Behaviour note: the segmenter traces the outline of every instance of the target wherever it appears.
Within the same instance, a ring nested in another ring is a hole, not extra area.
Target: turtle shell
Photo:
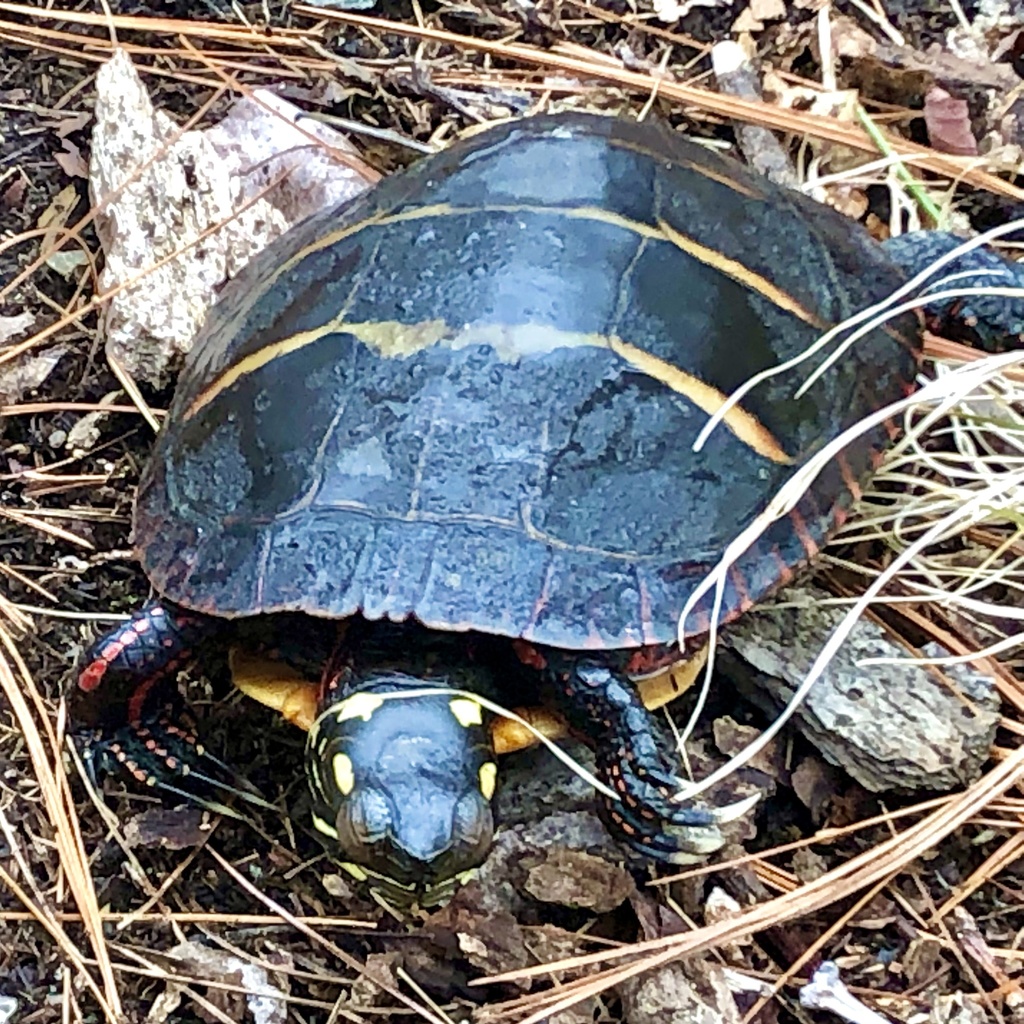
[[[136,537],[146,572],[161,594],[187,607],[227,618],[290,610],[328,617],[414,618],[431,627],[506,635],[571,649],[631,647],[674,640],[681,608],[700,579],[797,466],[845,427],[903,394],[915,369],[916,321],[899,321],[862,338],[804,397],[795,397],[808,365],[756,387],[698,455],[693,440],[721,399],[752,375],[804,351],[827,328],[889,294],[902,276],[870,238],[846,219],[659,127],[588,115],[524,119],[482,132],[387,179],[360,199],[305,221],[267,250],[225,289],[187,363],[137,498]],[[884,433],[865,436],[822,474],[794,514],[779,522],[736,564],[721,617],[736,615],[814,553],[886,440]],[[706,629],[708,607],[688,621]]]

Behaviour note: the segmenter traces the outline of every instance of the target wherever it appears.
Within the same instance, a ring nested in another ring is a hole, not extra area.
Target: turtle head
[[[494,834],[491,804],[497,769],[481,706],[470,698],[448,695],[407,696],[405,692],[437,687],[437,682],[390,674],[366,680],[357,691],[322,710],[307,738],[306,765],[314,802],[314,827],[340,848],[340,858],[351,873],[379,885],[392,900],[431,906],[445,901],[461,876],[483,862]]]

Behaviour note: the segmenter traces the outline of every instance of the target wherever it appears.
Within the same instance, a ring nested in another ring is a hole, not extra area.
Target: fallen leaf
[[[88,179],[88,163],[84,158],[79,147],[69,140],[63,139],[64,151],[55,154],[54,159],[69,177],[78,177]]]
[[[87,126],[92,119],[93,114],[89,111],[82,111],[63,118],[53,129],[59,139],[64,139],[68,135],[74,132],[81,130]]]
[[[67,276],[84,261],[84,253],[71,249],[65,251],[57,249],[58,238],[63,232],[79,200],[79,193],[75,184],[69,184],[55,197],[37,221],[37,226],[45,230],[41,245],[42,252],[47,254],[46,264],[63,276]]]
[[[978,154],[977,142],[972,131],[967,102],[952,95],[940,87],[934,86],[925,94],[924,115],[931,146],[938,151],[957,155],[974,156]]]
[[[786,17],[786,8],[784,0],[750,0],[749,10],[752,16],[757,20],[762,22],[781,19]]]
[[[6,210],[14,210],[22,207],[26,191],[28,186],[28,180],[20,173],[8,186],[0,196],[0,206]]]
[[[44,245],[51,241],[67,223],[71,213],[78,201],[78,193],[75,185],[69,184],[57,194],[43,213],[38,218],[37,227],[48,230],[44,238]]]
[[[0,317],[0,345],[4,345],[28,330],[35,324],[35,315],[27,311],[14,316]]]
[[[542,861],[529,869],[523,889],[537,900],[573,907],[590,909],[597,913],[607,912],[617,907],[628,898],[634,888],[632,877],[624,868],[588,853],[554,846],[546,852]]]
[[[64,346],[58,345],[37,353],[27,353],[12,362],[6,363],[0,366],[0,404],[14,404],[41,385],[53,371],[67,351]]]
[[[198,845],[204,841],[209,833],[202,826],[204,814],[199,808],[187,807],[177,809],[155,808],[139,813],[126,822],[124,829],[125,840],[130,847],[161,848],[171,850],[187,849]]]

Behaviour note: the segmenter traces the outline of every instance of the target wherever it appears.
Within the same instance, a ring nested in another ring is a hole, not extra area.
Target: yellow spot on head
[[[450,710],[462,727],[467,728],[473,725],[482,725],[482,708],[478,702],[469,698],[453,698],[449,704]]]
[[[375,694],[363,692],[354,694],[341,702],[334,708],[337,723],[359,717],[368,722],[372,715],[383,703],[383,698]]]
[[[321,833],[336,841],[339,837],[337,830],[325,820],[314,814],[312,819],[314,828]]]
[[[480,790],[485,800],[490,801],[495,791],[497,772],[497,764],[491,760],[481,765],[479,771],[479,782]]]
[[[332,760],[332,766],[335,782],[339,791],[345,796],[349,795],[355,787],[355,779],[353,766],[350,757],[343,753],[336,753]]]

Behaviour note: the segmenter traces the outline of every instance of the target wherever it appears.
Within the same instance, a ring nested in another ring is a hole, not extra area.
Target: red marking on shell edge
[[[547,666],[547,662],[538,650],[531,644],[524,640],[516,638],[512,642],[513,649],[521,662],[530,667],[540,671],[544,670]]]
[[[638,648],[631,652],[625,666],[625,673],[632,678],[641,677],[673,664],[680,659],[678,648],[662,645],[650,645],[652,646]]]
[[[78,686],[84,692],[90,692],[98,687],[102,681],[108,666],[108,662],[102,659],[96,659],[83,669],[78,678]]]
[[[862,491],[858,480],[852,470],[844,454],[840,453],[836,458],[837,463],[844,483],[848,491],[855,501],[859,501],[862,496]]]
[[[728,569],[728,574],[739,599],[735,608],[739,613],[743,613],[753,607],[753,602],[750,598],[746,585],[746,580],[739,568],[734,564]]]
[[[820,547],[808,530],[805,520],[798,510],[795,507],[789,514],[794,526],[794,530],[809,559],[813,559],[818,554]]]
[[[791,567],[783,558],[777,546],[772,546],[770,553],[776,564],[778,581],[782,586],[788,583],[793,579],[794,575]]]
[[[529,621],[521,631],[521,635],[525,638],[529,638],[536,626],[540,616],[547,605],[550,597],[550,588],[554,571],[553,565],[548,564],[539,595],[534,604]]]

